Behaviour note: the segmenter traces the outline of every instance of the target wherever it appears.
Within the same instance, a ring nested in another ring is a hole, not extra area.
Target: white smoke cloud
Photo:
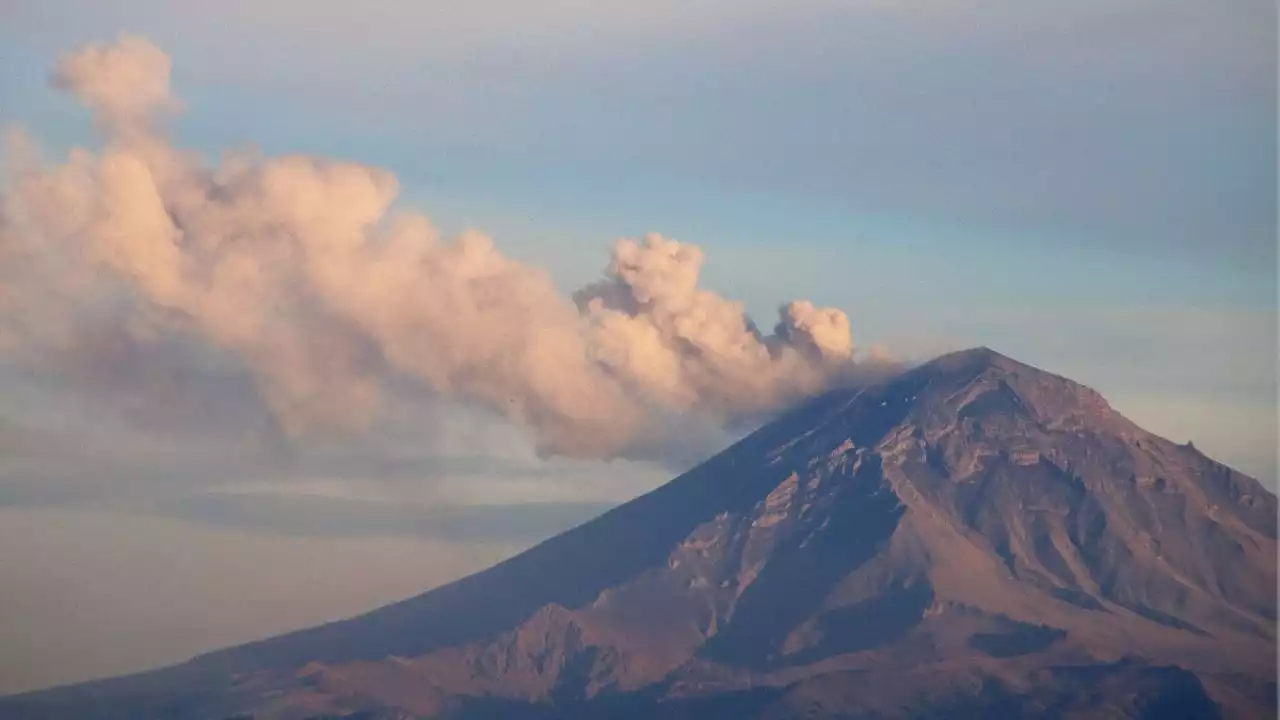
[[[90,44],[63,58],[56,69],[52,79],[54,85],[71,93],[94,111],[96,120],[115,132],[155,118],[158,114],[179,110],[181,105],[170,95],[169,86],[171,60],[165,53],[144,39],[131,36],[122,36],[114,44]]]
[[[167,142],[159,127],[164,116],[181,106],[169,93],[170,58],[143,38],[123,37],[112,44],[87,46],[61,59],[52,80],[90,108],[107,141],[99,154],[77,149],[56,166],[30,158],[10,169],[0,219],[0,322],[11,346],[55,355],[86,346],[75,338],[109,323],[129,330],[132,347],[146,347],[147,338],[174,336],[203,342],[240,362],[282,427],[290,434],[359,430],[378,416],[388,380],[412,381],[433,393],[479,404],[528,429],[545,452],[585,457],[633,455],[660,443],[671,416],[728,426],[752,420],[850,378],[855,368],[848,319],[842,312],[799,300],[783,307],[773,334],[763,334],[747,318],[740,304],[698,287],[702,256],[699,248],[655,235],[617,241],[604,279],[566,298],[545,273],[504,257],[486,236],[471,231],[444,241],[423,215],[389,210],[398,190],[395,177],[382,169],[297,155],[268,158],[245,152],[227,154],[212,168]]]
[[[775,334],[765,337],[750,323],[741,305],[697,286],[703,257],[700,249],[650,233],[641,242],[625,239],[617,241],[605,279],[576,293],[575,299],[588,323],[587,342],[594,359],[638,394],[668,409],[705,414],[723,422],[777,408],[827,387],[851,364],[853,348],[847,318],[839,310],[819,309],[804,301],[784,306]]]

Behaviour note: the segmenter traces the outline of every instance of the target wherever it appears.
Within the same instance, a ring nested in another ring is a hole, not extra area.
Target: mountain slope
[[[981,348],[945,356],[868,389],[830,393],[781,418],[674,481],[480,574],[359,617],[211,654],[165,671],[0,700],[2,717],[218,718],[251,711],[262,717],[296,718],[361,711],[459,717],[804,717],[859,713],[893,717],[1021,715],[1147,717],[1265,716],[1275,708],[1276,498],[1256,482],[1198,453],[1145,432],[1114,411],[1092,390]]]

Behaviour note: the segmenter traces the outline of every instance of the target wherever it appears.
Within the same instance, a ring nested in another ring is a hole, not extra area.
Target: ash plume
[[[446,240],[422,214],[391,210],[398,180],[382,168],[299,155],[266,158],[253,152],[228,152],[212,165],[168,142],[163,120],[182,106],[169,92],[170,57],[143,38],[122,37],[114,43],[85,46],[61,59],[52,82],[89,108],[105,141],[100,152],[75,149],[60,163],[44,163],[20,134],[11,137],[0,219],[0,344],[27,358],[81,355],[102,344],[83,340],[119,332],[142,364],[148,344],[196,343],[242,367],[280,426],[290,435],[357,432],[378,417],[389,381],[409,381],[436,395],[481,405],[530,431],[542,452],[582,457],[636,456],[661,443],[672,416],[733,428],[859,375],[847,316],[802,300],[783,305],[773,332],[764,334],[746,317],[742,305],[698,286],[703,254],[697,247],[654,234],[617,241],[602,279],[566,298],[545,272],[505,257],[484,234],[470,231]],[[77,357],[74,365],[92,364],[93,357]]]

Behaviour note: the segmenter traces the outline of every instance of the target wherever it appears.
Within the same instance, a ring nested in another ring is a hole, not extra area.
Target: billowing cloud
[[[144,39],[132,36],[122,36],[114,44],[90,44],[63,58],[56,69],[52,79],[54,85],[71,93],[94,111],[96,119],[114,132],[153,118],[162,113],[178,110],[180,106],[169,92],[171,64],[168,55]]]
[[[87,46],[61,59],[53,80],[91,109],[106,141],[100,154],[75,149],[62,164],[17,161],[8,179],[0,222],[0,319],[11,345],[47,358],[95,347],[82,337],[108,326],[128,335],[131,358],[150,345],[197,342],[242,366],[283,429],[292,435],[360,430],[378,417],[389,382],[411,382],[433,394],[479,404],[528,429],[545,452],[583,457],[633,455],[662,444],[670,418],[694,419],[725,427],[752,420],[854,376],[849,320],[842,312],[800,301],[784,305],[773,333],[760,332],[737,303],[698,286],[703,253],[696,247],[656,235],[617,241],[603,279],[566,298],[544,272],[504,257],[489,238],[473,231],[445,240],[422,214],[390,210],[398,189],[395,176],[375,167],[296,155],[268,159],[251,152],[227,153],[212,167],[169,143],[162,132],[163,116],[180,107],[169,91],[170,59],[146,40],[124,36],[113,44]]]
[[[587,342],[594,359],[636,392],[665,408],[709,414],[723,421],[776,408],[824,388],[851,363],[853,350],[847,318],[838,310],[816,308],[805,300],[784,306],[775,334],[764,336],[746,317],[742,305],[697,286],[703,257],[699,248],[650,234],[641,241],[626,239],[617,241],[605,279],[575,293],[575,300],[588,323]]]

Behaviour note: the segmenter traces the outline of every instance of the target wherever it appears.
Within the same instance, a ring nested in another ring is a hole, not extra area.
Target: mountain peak
[[[922,367],[930,368],[933,372],[941,374],[978,374],[986,372],[1001,373],[1019,372],[1036,373],[1052,376],[1051,373],[1013,359],[986,346],[979,346],[945,354],[925,363]]]
[[[1012,362],[1010,358],[994,350],[988,346],[978,346],[965,349],[949,352],[935,358],[932,363],[962,362],[967,363],[992,363],[1000,360]]]
[[[948,354],[865,388],[829,393],[778,419],[670,483],[481,573],[366,615],[208,655],[165,671],[0,704],[0,716],[54,718],[154,717],[151,707],[178,707],[170,720],[221,717],[296,708],[332,715],[388,707],[448,718],[630,717],[791,718],[820,706],[832,714],[895,717],[1031,717],[1059,707],[1063,716],[1194,717],[1275,715],[1276,497],[1255,481],[1135,426],[1085,386],[981,347]]]
[[[1013,359],[986,346],[980,346],[943,355],[889,381],[887,387],[902,386],[917,405],[916,412],[935,416],[944,415],[952,418],[1013,413],[1050,427],[1083,429],[1089,427],[1128,434],[1138,429],[1119,415],[1097,391],[1067,378]],[[901,394],[901,390],[891,389],[890,394]]]

